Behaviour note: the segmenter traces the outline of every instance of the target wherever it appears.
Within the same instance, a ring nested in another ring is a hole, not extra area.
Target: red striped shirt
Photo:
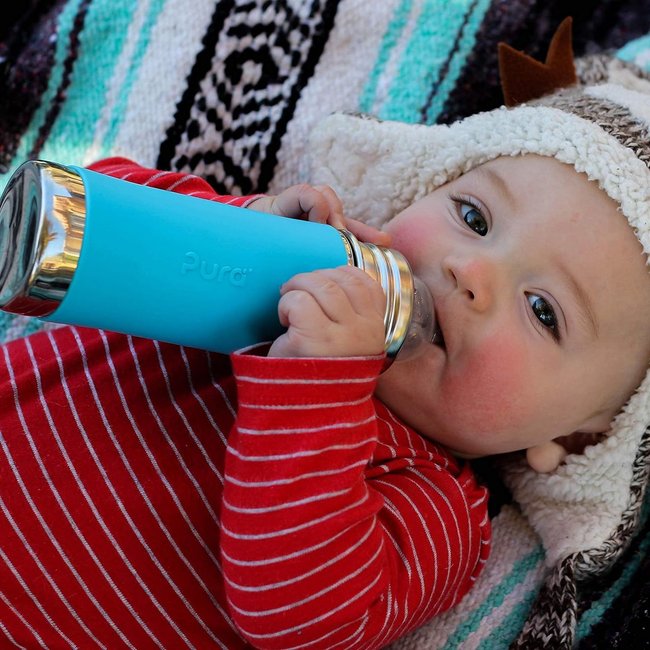
[[[473,583],[488,555],[490,534],[485,489],[478,485],[469,468],[401,423],[372,394],[383,360],[379,358],[331,359],[271,359],[250,355],[223,356],[115,334],[66,327],[7,344],[0,357],[0,547],[0,647],[83,648],[372,648],[381,647],[458,601]],[[215,195],[203,181],[163,175],[154,180]],[[140,183],[155,174],[150,170],[132,169]]]

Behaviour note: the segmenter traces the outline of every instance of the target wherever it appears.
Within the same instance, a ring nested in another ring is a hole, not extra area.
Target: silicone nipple
[[[412,359],[420,354],[426,345],[433,342],[436,329],[436,322],[433,301],[430,293],[422,281],[414,276],[413,281],[414,287],[413,310],[411,319],[405,339],[396,357],[396,362]]]

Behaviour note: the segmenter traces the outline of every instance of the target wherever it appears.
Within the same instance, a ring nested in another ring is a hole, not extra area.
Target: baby
[[[491,546],[486,489],[477,482],[471,467],[400,420],[372,394],[384,365],[384,297],[380,286],[361,270],[344,268],[295,277],[284,286],[279,309],[288,331],[271,345],[224,356],[96,330],[64,327],[7,344],[0,353],[0,399],[7,407],[0,412],[0,513],[3,535],[0,545],[0,634],[23,647],[190,647],[197,648],[382,647],[459,601],[480,574]],[[96,171],[203,198],[290,215],[335,220],[337,202],[330,190],[295,187],[274,198],[219,197],[203,179],[142,168],[125,159],[109,159],[92,166]],[[386,235],[350,221],[356,233],[387,243]]]
[[[419,358],[396,362],[383,374],[384,299],[380,286],[358,269],[346,267],[295,276],[282,287],[278,310],[287,331],[266,350],[244,350],[228,358],[105,332],[64,328],[8,344],[0,356],[0,425],[0,497],[3,537],[0,541],[0,632],[10,644],[27,647],[380,648],[458,602],[481,573],[491,543],[485,491],[477,482],[468,463],[458,459],[523,450],[534,468],[551,472],[566,454],[608,434],[612,419],[644,378],[650,359],[649,196],[647,100],[638,92],[607,86],[558,92],[538,104],[484,114],[449,127],[422,127],[389,150],[372,131],[386,125],[360,120],[341,147],[368,135],[361,172],[353,153],[329,180],[354,210],[356,194],[372,181],[377,203],[366,207],[379,216],[395,214],[381,231],[344,218],[340,199],[330,187],[295,186],[275,196],[239,200],[252,209],[346,226],[361,238],[401,250],[433,295],[440,332]],[[142,168],[115,158],[94,166],[100,172],[221,201],[201,179]],[[332,122],[317,137],[317,155],[324,161],[335,146],[327,134]]]
[[[556,469],[565,448],[575,450],[608,430],[610,422],[642,380],[650,361],[650,285],[643,247],[611,198],[574,168],[553,158],[531,154],[488,161],[423,197],[395,216],[385,227],[386,238],[366,230],[366,236],[400,250],[432,293],[442,342],[428,347],[422,356],[399,362],[379,377],[376,395],[424,436],[467,458],[526,449],[530,464],[541,472]],[[380,353],[383,343],[383,295],[352,267],[297,276],[284,286],[279,312],[288,331],[271,346],[271,356],[350,356]],[[275,199],[258,199],[250,207],[297,217],[303,206],[310,217],[359,230],[357,225],[342,220],[339,200],[327,187],[319,198],[303,188],[292,188]]]

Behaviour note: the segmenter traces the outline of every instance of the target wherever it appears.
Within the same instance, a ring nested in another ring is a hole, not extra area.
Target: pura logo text
[[[240,287],[246,285],[247,275],[253,270],[250,268],[246,268],[223,265],[203,259],[196,252],[188,251],[185,254],[181,269],[182,274],[193,273],[197,273],[201,279],[208,281],[226,282],[234,286]]]

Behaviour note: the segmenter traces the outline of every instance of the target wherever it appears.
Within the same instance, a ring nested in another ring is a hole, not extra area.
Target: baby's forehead
[[[519,153],[521,154],[502,155],[496,156],[482,161],[478,161],[472,166],[468,168],[456,178],[470,174],[477,174],[488,173],[494,170],[514,170],[527,171],[530,173],[536,173],[539,168],[553,168],[566,174],[577,175],[584,176],[572,165],[564,162],[551,155],[543,155],[531,153]]]
[[[539,190],[550,197],[556,194],[562,197],[565,201],[574,199],[583,200],[587,195],[592,200],[603,204],[620,212],[620,204],[606,192],[600,183],[575,167],[552,156],[525,153],[517,155],[499,156],[483,161],[451,179],[448,183],[460,183],[475,182],[492,187],[501,193],[505,198],[514,199],[526,198],[526,194],[530,192],[534,193]]]

